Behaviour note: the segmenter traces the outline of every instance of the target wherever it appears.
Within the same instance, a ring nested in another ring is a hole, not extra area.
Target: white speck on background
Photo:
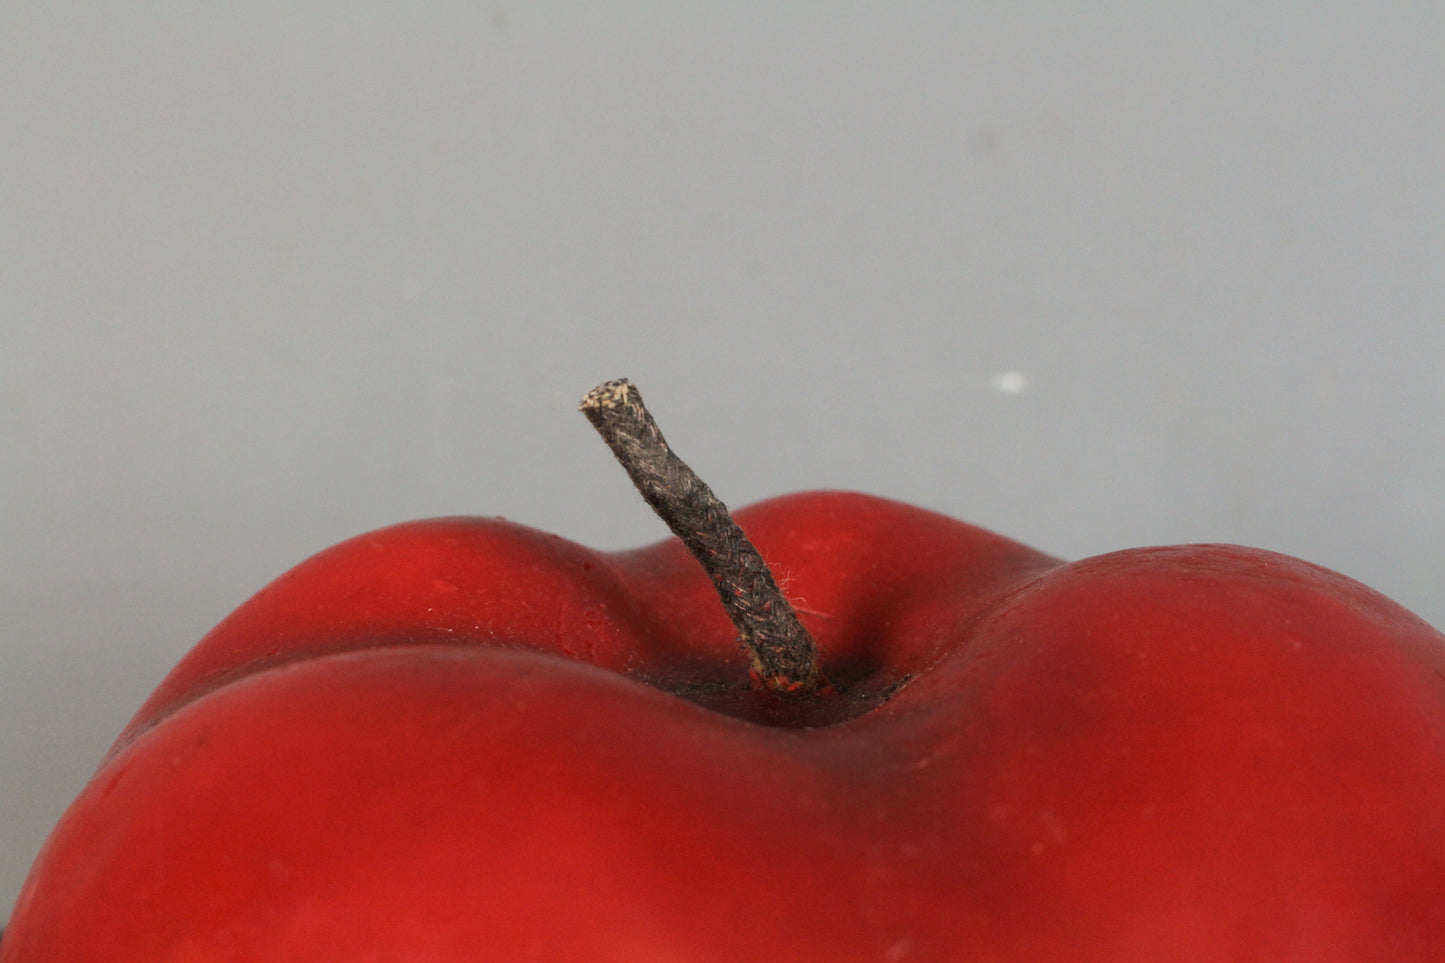
[[[1025,392],[1030,387],[1030,379],[1022,372],[1009,370],[996,373],[990,379],[990,387],[994,390],[1006,394],[1016,395]]]

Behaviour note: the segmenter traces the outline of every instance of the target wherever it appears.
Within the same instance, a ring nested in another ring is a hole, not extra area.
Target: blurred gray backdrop
[[[1415,3],[615,3],[67,2],[6,5],[0,16],[0,656],[0,919],[48,830],[129,715],[197,637],[270,578],[329,543],[402,518],[451,513],[502,514],[603,548],[637,545],[664,535],[574,405],[596,381],[623,375],[637,381],[679,451],[733,505],[804,487],[850,487],[927,505],[1071,558],[1144,543],[1221,539],[1272,547],[1340,569],[1445,626],[1445,4]]]

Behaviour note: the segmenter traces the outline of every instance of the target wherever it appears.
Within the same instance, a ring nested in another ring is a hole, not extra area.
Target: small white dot
[[[990,384],[993,389],[1002,393],[1016,395],[1024,392],[1029,388],[1030,380],[1024,373],[1017,371],[1003,371],[994,374],[990,380]]]

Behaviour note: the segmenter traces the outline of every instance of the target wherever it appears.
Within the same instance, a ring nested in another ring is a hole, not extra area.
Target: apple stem
[[[723,606],[739,633],[739,642],[750,657],[752,675],[769,689],[788,692],[813,691],[825,687],[816,646],[760,555],[710,488],[671,450],[636,389],[627,379],[606,381],[589,392],[579,406],[617,458],[645,500],[701,564],[717,590]]]

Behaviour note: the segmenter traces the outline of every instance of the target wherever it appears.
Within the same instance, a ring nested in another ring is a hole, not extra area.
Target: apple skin
[[[0,962],[629,960],[1250,961],[1437,961],[1445,942],[1445,637],[1388,599],[1341,575],[1282,555],[1222,544],[1132,549],[1068,564],[935,513],[849,492],[811,492],[771,500],[736,513],[813,632],[838,690],[791,701],[753,688],[711,584],[675,540],[631,552],[601,553],[501,520],[459,518],[407,523],[341,543],[283,575],[204,637],[137,714],[42,848],[0,945]]]

